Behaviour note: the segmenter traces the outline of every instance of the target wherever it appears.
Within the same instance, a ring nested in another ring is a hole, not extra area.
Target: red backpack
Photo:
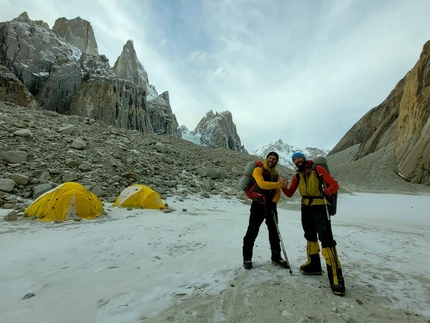
[[[237,188],[243,191],[245,191],[245,195],[250,199],[261,198],[263,195],[257,192],[253,192],[254,188],[255,188],[256,182],[252,175],[253,172],[256,167],[261,167],[264,171],[264,164],[260,161],[256,161],[254,162],[249,162],[245,168],[244,172],[238,183]]]

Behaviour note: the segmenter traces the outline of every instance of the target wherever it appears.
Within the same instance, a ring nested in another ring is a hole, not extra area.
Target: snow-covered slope
[[[183,124],[180,128],[180,129],[182,133],[182,139],[192,142],[198,145],[201,145],[201,140],[200,142],[201,135],[200,133],[196,133],[192,132],[184,125]]]
[[[292,156],[295,152],[299,151],[305,154],[308,159],[313,159],[316,157],[321,156],[326,157],[329,151],[330,150],[318,149],[320,148],[309,147],[301,148],[284,143],[281,139],[262,146],[261,148],[251,151],[250,154],[258,156],[264,159],[270,151],[276,151],[279,155],[279,164],[292,169],[296,168],[292,160]],[[197,132],[191,131],[183,124],[180,128],[182,135],[182,139],[192,142],[196,144],[201,145],[201,133]]]
[[[279,164],[290,168],[295,169],[295,166],[292,161],[292,156],[294,153],[299,151],[305,154],[308,159],[312,159],[316,157],[321,156],[325,157],[330,151],[312,147],[299,148],[285,143],[280,139],[265,145],[260,148],[250,152],[253,155],[260,156],[264,159],[270,151],[276,151],[279,155]]]

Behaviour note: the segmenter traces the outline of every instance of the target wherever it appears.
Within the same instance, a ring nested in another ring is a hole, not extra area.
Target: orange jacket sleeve
[[[322,176],[323,180],[326,182],[328,187],[324,190],[324,192],[328,197],[332,194],[338,191],[339,187],[339,186],[336,180],[326,171],[324,167],[318,165],[317,167],[316,165],[316,170],[319,175]]]
[[[296,175],[294,175],[291,181],[289,188],[282,188],[283,193],[288,197],[292,197],[294,194],[298,187],[298,183]]]

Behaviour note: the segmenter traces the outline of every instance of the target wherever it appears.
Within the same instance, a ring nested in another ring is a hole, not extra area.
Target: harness
[[[302,174],[299,170],[296,174],[296,177],[299,184],[299,191],[302,197],[302,204],[310,206],[311,205],[325,205],[325,197],[323,194],[322,187],[326,188],[326,184],[318,173],[315,165],[312,165],[306,174]],[[301,180],[303,177],[303,181]]]

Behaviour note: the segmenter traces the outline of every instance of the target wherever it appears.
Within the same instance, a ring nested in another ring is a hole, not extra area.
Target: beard
[[[269,162],[268,165],[269,168],[273,169],[276,165],[276,163],[273,163]]]
[[[303,170],[305,165],[305,162],[300,162],[296,164],[296,165],[299,170]]]

